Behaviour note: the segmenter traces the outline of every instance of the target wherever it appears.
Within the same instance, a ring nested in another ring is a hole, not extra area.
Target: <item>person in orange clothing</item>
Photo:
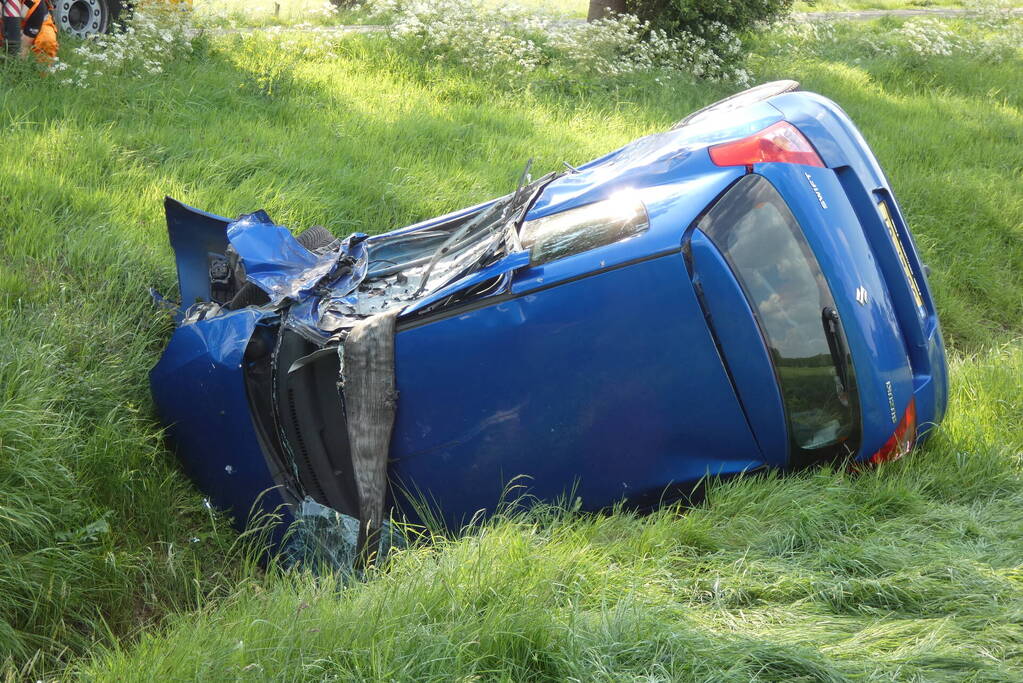
[[[4,35],[9,53],[18,52],[24,57],[33,52],[39,61],[46,62],[56,58],[59,45],[57,39],[57,29],[50,14],[51,8],[46,0],[24,0],[24,17],[18,0],[2,0],[4,4]]]
[[[47,0],[25,0],[25,5],[27,9],[22,25],[22,56],[27,55],[30,51],[36,55],[37,60],[44,62],[56,59],[59,45],[57,39],[57,28],[51,16],[52,7]]]

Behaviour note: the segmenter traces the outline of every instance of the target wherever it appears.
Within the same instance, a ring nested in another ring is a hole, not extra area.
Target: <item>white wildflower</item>
[[[77,79],[66,79],[61,83],[85,88],[107,77],[122,79],[162,73],[165,65],[180,55],[191,53],[194,36],[190,13],[182,9],[185,5],[146,5],[135,10],[122,31],[93,36],[71,51],[71,58],[66,62],[57,60],[51,67],[51,71],[69,70]]]
[[[705,38],[685,33],[669,35],[632,15],[622,15],[587,23],[577,22],[512,5],[494,7],[477,0],[367,0],[363,5],[376,21],[388,21],[389,36],[402,47],[440,62],[453,61],[476,71],[513,81],[541,68],[547,68],[560,78],[620,76],[644,72],[706,78],[710,80],[736,80],[741,84],[748,82],[749,76],[744,70],[730,68],[743,57],[743,44],[725,25],[716,22],[707,27],[707,35],[716,35],[715,46],[709,46]]]

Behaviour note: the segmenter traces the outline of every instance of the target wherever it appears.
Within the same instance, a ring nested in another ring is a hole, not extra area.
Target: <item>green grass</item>
[[[885,166],[932,272],[931,279],[953,353],[953,398],[947,422],[924,451],[879,472],[853,476],[833,470],[712,485],[707,505],[686,514],[669,509],[645,518],[544,512],[501,520],[468,536],[406,551],[366,583],[342,588],[330,580],[255,571],[223,521],[211,516],[163,447],[148,396],[146,375],[171,329],[148,302],[147,285],[173,292],[175,276],[160,209],[164,193],[226,216],[261,208],[294,229],[320,223],[339,233],[386,230],[506,192],[531,155],[538,171],[579,163],[670,122],[730,91],[728,85],[540,83],[513,93],[467,73],[420,66],[359,35],[312,56],[259,36],[224,39],[148,81],[114,80],[80,91],[0,63],[0,128],[0,552],[0,669],[13,679],[73,665],[68,674],[114,680],[161,677],[278,679],[379,678],[615,679],[644,676],[684,679],[828,680],[833,679],[1018,680],[1023,674],[1023,496],[1020,478],[1023,427],[1023,110],[1020,57],[995,66],[966,57],[925,60],[864,59],[850,51],[812,59],[790,49],[763,47],[754,62],[759,78],[792,77],[840,102],[859,124]]]
[[[325,680],[618,680],[648,677],[652,680],[1018,680],[1023,629],[1021,491],[1013,460],[1023,441],[1003,420],[1023,418],[1019,406],[996,415],[988,409],[1016,387],[1023,365],[1023,352],[1008,348],[955,363],[957,412],[930,448],[906,462],[858,476],[825,470],[799,477],[747,479],[712,488],[706,506],[684,513],[671,508],[643,518],[625,514],[590,516],[540,512],[495,523],[469,537],[400,553],[386,571],[355,587],[293,574],[242,587],[228,603],[175,619],[169,630],[84,668],[85,676],[106,680]]]
[[[357,17],[357,13],[346,12],[342,17],[332,10],[327,0],[194,0],[193,7],[197,21],[202,25],[218,27],[234,26],[249,27],[284,26],[299,24],[323,25],[328,24],[344,23],[350,14]]]

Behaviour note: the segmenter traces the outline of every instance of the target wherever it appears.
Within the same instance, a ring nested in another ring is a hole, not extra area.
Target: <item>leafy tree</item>
[[[590,0],[587,20],[592,21],[616,14],[622,14],[627,12],[627,4],[626,0]]]
[[[684,30],[698,35],[707,33],[707,28],[715,21],[738,33],[749,31],[759,22],[772,20],[784,15],[791,9],[793,0],[590,0],[588,17],[590,21],[610,15],[624,13],[634,14],[650,22],[653,26],[670,31]]]

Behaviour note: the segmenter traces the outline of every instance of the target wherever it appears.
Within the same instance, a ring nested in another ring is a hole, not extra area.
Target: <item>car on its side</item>
[[[869,147],[844,111],[832,101],[782,80],[745,91],[584,165],[528,182],[506,197],[391,232],[338,239],[319,227],[295,237],[260,211],[233,221],[167,200],[168,228],[177,259],[182,304],[173,337],[150,377],[156,404],[186,469],[211,500],[243,522],[252,509],[293,509],[308,500],[363,521],[395,511],[415,519],[424,502],[452,527],[495,508],[510,481],[518,480],[537,501],[573,495],[589,510],[624,502],[641,507],[678,498],[704,477],[803,467],[820,461],[882,462],[904,454],[944,417],[948,375],[941,331],[922,262],[891,187]]]

